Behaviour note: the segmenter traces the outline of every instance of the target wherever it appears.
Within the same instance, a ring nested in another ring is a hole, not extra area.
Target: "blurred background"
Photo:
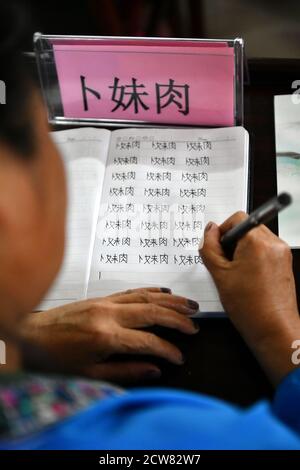
[[[193,37],[198,38],[230,38],[239,36],[244,38],[246,42],[246,52],[248,57],[291,58],[300,58],[300,0],[137,0],[77,0],[71,3],[61,0],[51,0],[44,2],[37,0],[26,0],[26,6],[31,7],[33,18],[33,31],[39,31],[48,34],[67,34],[112,35]],[[33,47],[28,40],[27,51]]]

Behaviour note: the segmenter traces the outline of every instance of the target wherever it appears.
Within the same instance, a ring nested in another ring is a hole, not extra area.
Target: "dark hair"
[[[29,18],[24,8],[20,6],[19,2],[10,0],[5,3],[1,2],[0,11],[1,30],[0,31],[0,79],[4,84],[6,92],[6,104],[0,104],[0,141],[4,142],[13,148],[20,157],[28,157],[33,154],[34,146],[34,136],[32,120],[30,109],[30,100],[32,96],[33,84],[27,67],[22,49],[26,39],[28,29]]]

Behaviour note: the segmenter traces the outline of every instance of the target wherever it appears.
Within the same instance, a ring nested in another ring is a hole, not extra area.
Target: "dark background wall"
[[[35,0],[30,0],[23,3],[33,11],[33,29],[47,33],[68,34],[115,35],[158,35],[162,36],[226,38],[241,36],[246,40],[247,54],[251,57],[300,57],[300,0],[141,0],[77,0],[72,2],[61,0],[50,0],[46,2]],[[27,47],[32,47],[29,40]]]

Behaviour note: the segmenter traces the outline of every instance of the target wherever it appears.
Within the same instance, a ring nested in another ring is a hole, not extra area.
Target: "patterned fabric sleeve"
[[[42,376],[28,375],[22,375],[15,377],[11,377],[7,380],[0,382],[0,439],[10,439],[21,438],[40,431],[46,427],[57,423],[71,416],[95,402],[109,397],[124,393],[122,390],[107,383],[80,379],[68,379],[61,377],[46,378]]]

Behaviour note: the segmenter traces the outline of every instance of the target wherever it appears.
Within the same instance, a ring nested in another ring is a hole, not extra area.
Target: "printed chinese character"
[[[150,108],[142,101],[141,96],[145,96],[149,94],[145,91],[140,91],[140,89],[144,89],[145,85],[142,84],[138,85],[136,78],[132,78],[132,85],[119,85],[119,78],[115,77],[113,86],[109,86],[112,90],[112,101],[117,105],[112,109],[112,113],[121,107],[124,110],[128,109],[132,105],[134,109],[134,113],[138,113],[140,105],[145,111]]]
[[[156,83],[156,95],[157,109],[157,113],[160,114],[162,110],[167,107],[173,103],[177,106],[179,112],[185,115],[189,114],[189,85],[175,85],[175,81],[173,79],[169,79],[169,84],[160,84]]]
[[[82,93],[84,109],[84,111],[88,111],[89,107],[88,106],[87,92],[91,93],[92,94],[99,100],[101,99],[101,96],[99,92],[93,89],[86,86],[86,77],[84,76],[80,76]]]

